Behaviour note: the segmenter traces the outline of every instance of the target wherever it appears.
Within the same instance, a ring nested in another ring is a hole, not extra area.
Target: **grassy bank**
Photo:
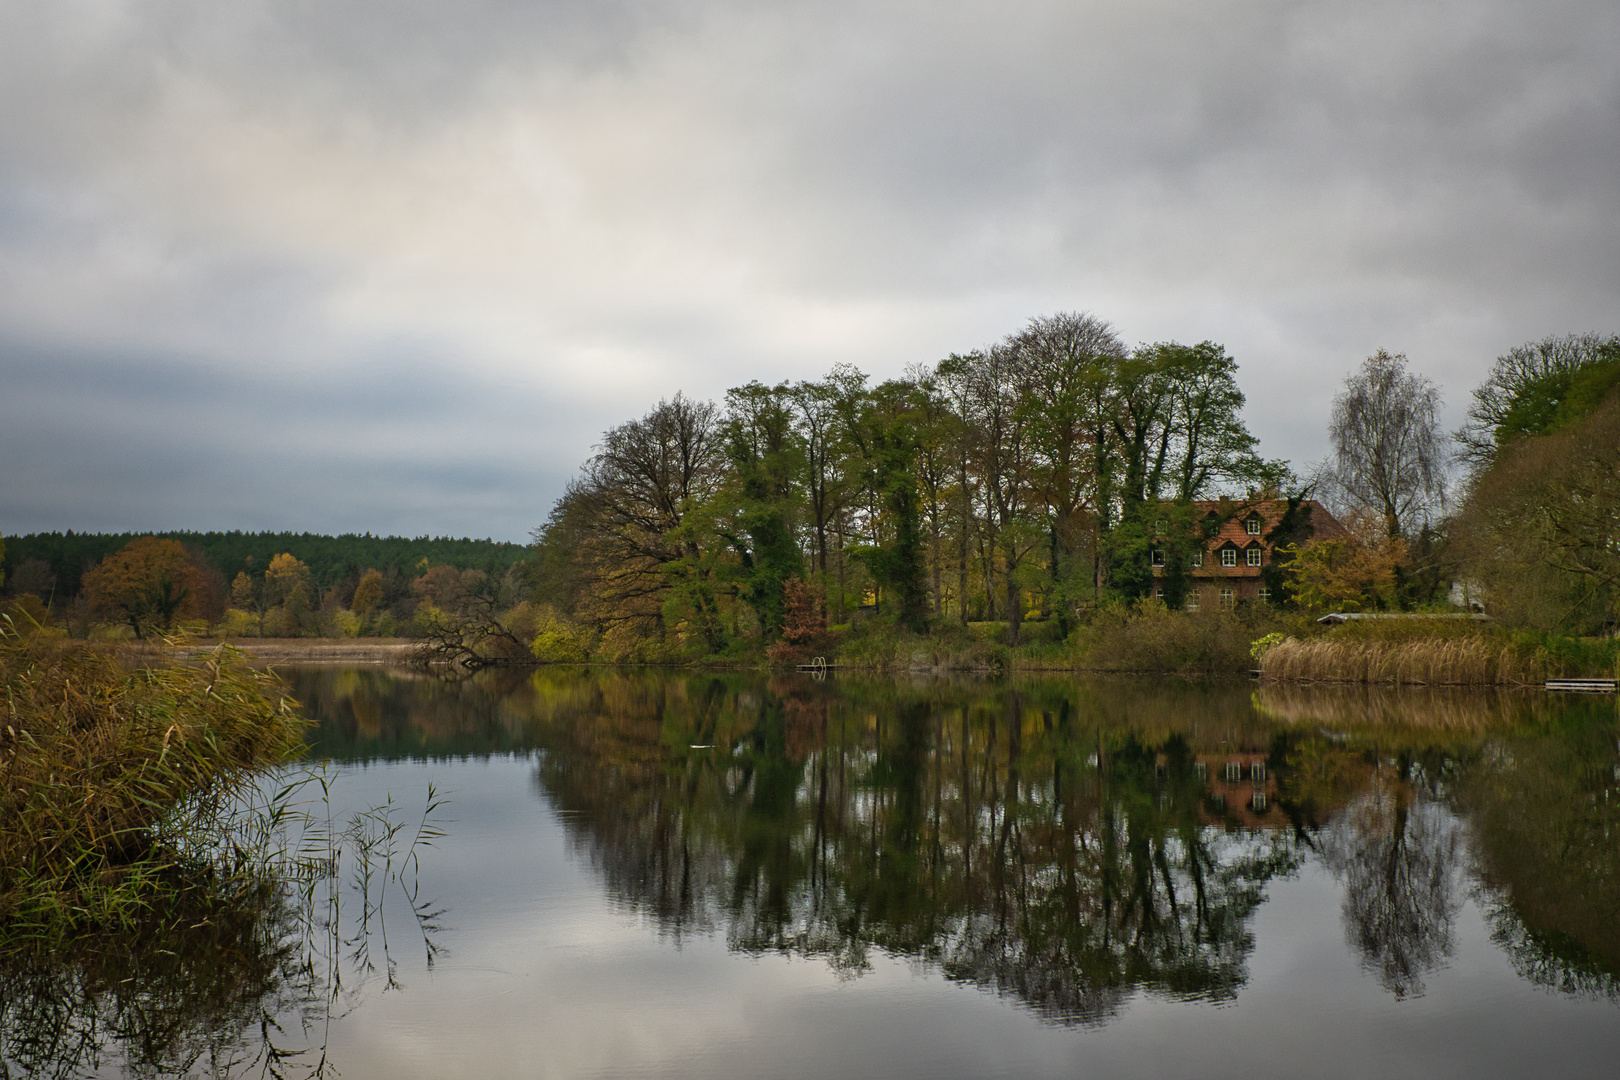
[[[232,837],[220,832],[234,796],[263,768],[283,761],[300,748],[305,722],[271,677],[251,670],[229,651],[219,649],[199,664],[130,668],[113,652],[22,628],[0,618],[0,860],[0,946],[20,938],[38,941],[133,922],[167,906],[184,911],[179,898],[190,887],[231,873]]]
[[[1259,662],[1262,679],[1269,682],[1330,682],[1395,685],[1472,686],[1540,685],[1549,678],[1615,677],[1620,645],[1615,639],[1584,639],[1525,633],[1445,620],[1358,621],[1311,638],[1288,637],[1267,649]]]
[[[1307,632],[1308,620],[1272,609],[1255,607],[1236,611],[1191,613],[1167,610],[1161,603],[1151,601],[1134,605],[1107,605],[1063,635],[1056,620],[1024,623],[1019,646],[1008,647],[1006,622],[942,623],[925,635],[907,635],[888,620],[874,619],[832,633],[823,650],[828,662],[843,668],[881,672],[959,671],[998,674],[1019,672],[1127,673],[1204,678],[1244,678],[1253,666],[1252,642],[1270,633]]]

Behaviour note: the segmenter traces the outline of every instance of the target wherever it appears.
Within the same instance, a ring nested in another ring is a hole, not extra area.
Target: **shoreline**
[[[405,665],[412,659],[417,643],[409,639],[245,638],[196,638],[172,645],[165,651],[183,659],[205,659],[208,653],[221,645],[228,645],[252,661],[278,662]]]

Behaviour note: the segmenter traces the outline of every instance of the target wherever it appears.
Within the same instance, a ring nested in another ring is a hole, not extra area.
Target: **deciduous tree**
[[[127,623],[138,637],[171,629],[178,619],[198,615],[209,583],[207,575],[178,541],[146,537],[136,539],[85,574],[80,585],[95,613]]]
[[[1474,391],[1467,421],[1455,435],[1462,457],[1478,473],[1490,465],[1505,444],[1516,438],[1547,433],[1593,411],[1620,380],[1620,337],[1589,334],[1550,337],[1518,346],[1497,358],[1487,379]]]
[[[1359,371],[1346,379],[1345,388],[1334,400],[1329,432],[1333,447],[1332,481],[1351,511],[1370,511],[1381,515],[1387,535],[1396,538],[1412,534],[1442,503],[1445,489],[1446,439],[1439,426],[1440,394],[1433,381],[1407,370],[1407,357],[1380,350],[1366,360]]]

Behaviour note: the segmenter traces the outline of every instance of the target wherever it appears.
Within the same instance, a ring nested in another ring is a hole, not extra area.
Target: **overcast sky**
[[[1378,347],[1401,352],[1442,387],[1453,427],[1495,355],[1549,334],[1620,331],[1620,8],[1613,0],[1516,2],[810,2],[579,0],[0,0],[0,532],[190,528],[290,529],[527,538],[602,432],[679,390],[711,398],[744,381],[816,378],[841,361],[882,377],[999,339],[1035,315],[1083,309],[1111,321],[1126,342],[1218,340],[1238,359],[1249,422],[1267,454],[1303,465],[1325,456],[1329,402],[1346,375]]]

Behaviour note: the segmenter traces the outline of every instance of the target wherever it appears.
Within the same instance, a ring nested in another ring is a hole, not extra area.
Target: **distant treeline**
[[[314,583],[325,591],[369,568],[413,578],[428,566],[451,566],[461,570],[480,570],[497,579],[529,553],[528,546],[510,542],[425,536],[414,538],[360,534],[329,535],[283,532],[209,532],[175,531],[152,533],[78,533],[70,531],[4,537],[3,552],[4,581],[15,591],[33,591],[43,599],[67,604],[78,596],[82,574],[141,535],[177,540],[219,573],[226,584],[240,572],[261,576],[274,555],[290,553],[307,566]]]

